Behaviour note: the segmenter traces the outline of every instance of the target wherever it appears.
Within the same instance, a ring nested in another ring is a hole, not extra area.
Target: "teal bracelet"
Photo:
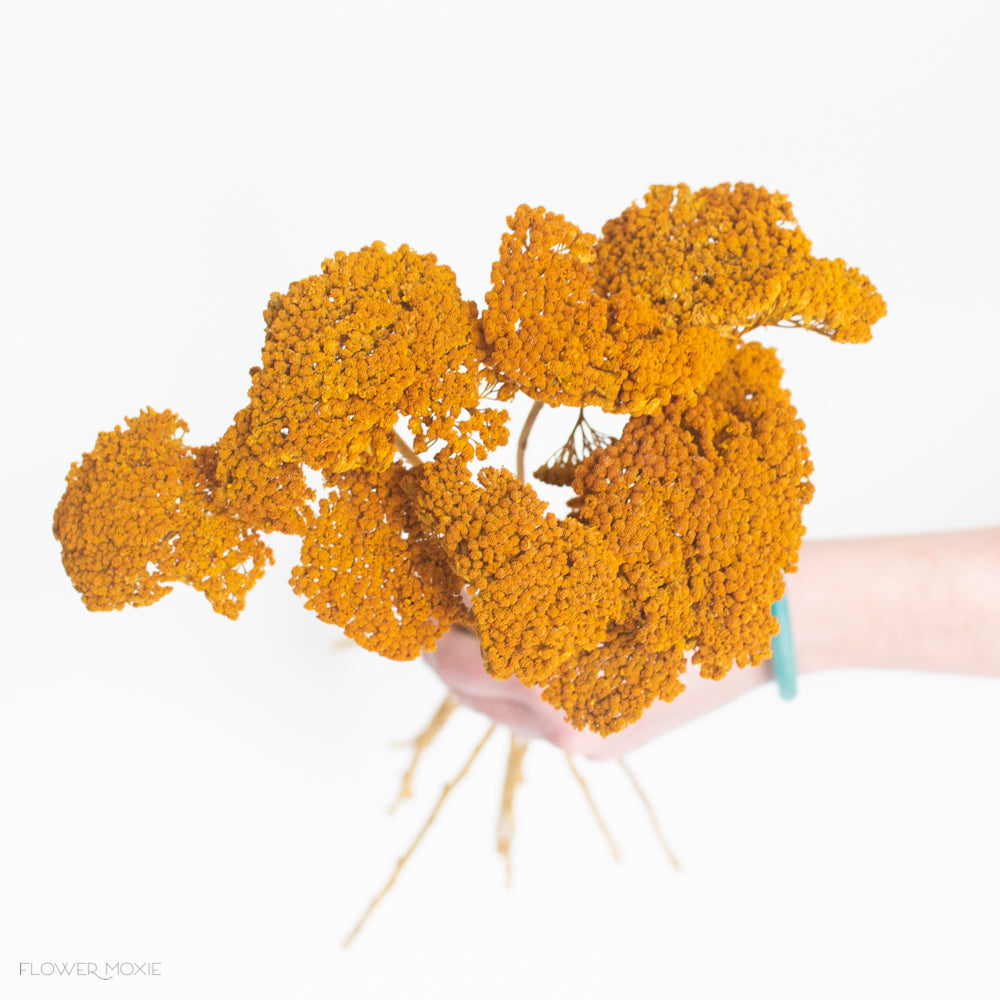
[[[797,690],[797,669],[787,602],[788,597],[784,596],[772,605],[772,612],[778,622],[779,628],[778,634],[771,641],[771,655],[774,674],[778,684],[779,693],[783,699],[789,700],[795,697]]]

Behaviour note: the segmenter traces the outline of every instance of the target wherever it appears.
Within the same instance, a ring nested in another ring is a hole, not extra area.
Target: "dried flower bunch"
[[[807,444],[774,352],[747,337],[768,324],[812,329],[840,342],[866,342],[886,307],[869,279],[842,261],[814,258],[786,197],[745,183],[692,191],[686,185],[654,187],[594,237],[554,213],[522,205],[508,220],[482,313],[459,292],[453,272],[431,255],[379,244],[336,256],[268,302],[261,366],[252,369],[249,402],[216,444],[194,448],[182,443],[187,426],[174,413],[147,411],[106,433],[71,471],[53,522],[66,571],[91,611],[154,603],[179,580],[204,592],[215,610],[235,619],[272,555],[262,536],[274,530],[301,536],[301,555],[290,584],[321,619],[338,625],[359,645],[395,659],[414,659],[455,624],[476,630],[488,672],[534,685],[578,727],[611,734],[637,719],[654,700],[675,698],[688,659],[713,679],[766,658],[776,628],[770,611],[798,557],[803,508],[812,495]],[[520,391],[541,405],[581,408],[570,439],[534,477],[572,489],[567,517],[553,515],[520,470],[469,467],[508,442],[507,412],[500,405]],[[617,440],[591,429],[585,406],[629,416]],[[308,486],[304,469],[323,472],[323,496]]]

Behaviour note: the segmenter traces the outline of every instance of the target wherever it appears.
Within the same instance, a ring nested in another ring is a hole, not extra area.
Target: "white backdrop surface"
[[[181,587],[153,608],[90,615],[63,574],[50,522],[68,467],[106,430],[147,406],[177,410],[196,444],[217,440],[246,399],[247,369],[258,361],[268,294],[318,269],[322,258],[378,240],[436,253],[480,305],[506,216],[521,203],[542,204],[594,232],[654,183],[748,181],[788,193],[817,254],[842,257],[871,276],[890,306],[870,345],[855,348],[791,330],[764,334],[779,347],[817,466],[807,529],[813,538],[986,526],[1000,517],[996,302],[999,221],[995,5],[984,2],[922,3],[339,3],[31,4],[3,13],[2,132],[5,453],[0,812],[0,997],[220,998],[887,997],[999,997],[1000,681],[858,670],[804,679],[798,701],[785,705],[769,685],[632,756],[685,869],[672,873],[619,769],[580,762],[624,854],[614,864],[559,751],[532,746],[518,803],[512,890],[492,846],[506,747],[496,738],[446,805],[424,844],[350,950],[339,944],[485,726],[473,713],[460,712],[429,753],[412,802],[386,816],[407,754],[389,743],[413,735],[443,695],[428,668],[336,647],[341,635],[306,613],[285,583],[297,551],[288,539],[236,624]],[[47,962],[157,962],[160,973],[114,980],[36,974]],[[528,459],[539,464],[561,442],[558,421],[537,430]]]

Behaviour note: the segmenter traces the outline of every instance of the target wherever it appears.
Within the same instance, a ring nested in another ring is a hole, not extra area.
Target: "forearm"
[[[799,554],[799,571],[787,577],[788,600],[800,672],[811,672],[838,667],[885,667],[1000,676],[1000,529],[898,537],[805,542]]]

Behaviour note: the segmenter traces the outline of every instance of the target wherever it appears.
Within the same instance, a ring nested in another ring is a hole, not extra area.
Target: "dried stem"
[[[445,785],[435,806],[418,834],[405,853],[400,857],[392,874],[385,886],[374,898],[359,920],[343,942],[343,948],[348,947],[378,904],[390,890],[400,872],[431,825],[447,796],[466,774],[474,760],[494,731],[496,725],[491,725],[486,732],[456,777]]]
[[[412,449],[396,431],[393,432],[395,445],[398,452],[409,462],[411,466],[417,466],[422,464],[422,461]]]
[[[409,766],[402,778],[400,788],[396,798],[389,808],[390,813],[397,807],[402,800],[412,796],[412,781],[420,758],[425,749],[431,744],[434,738],[460,703],[458,699],[450,691],[438,708],[426,727],[415,737],[406,743],[413,747],[413,755]]]
[[[524,469],[526,448],[529,435],[535,421],[544,404],[540,401],[535,401],[526,419],[519,437],[517,449],[517,477],[522,484],[525,480],[525,473]]]
[[[510,851],[514,827],[513,802],[516,789],[523,779],[522,762],[529,742],[511,731],[510,738],[510,748],[502,795],[502,801],[497,833],[497,849],[504,857],[506,873],[506,883],[509,888],[512,883],[512,868]]]
[[[614,860],[619,860],[619,852],[610,832],[597,808],[596,804],[583,777],[574,765],[571,755],[567,752],[566,757],[569,768],[579,783],[586,799],[599,826],[607,841]]]
[[[633,786],[648,814],[655,832],[664,850],[676,871],[681,871],[680,862],[667,841],[659,823],[652,805],[640,785],[635,775],[623,759],[619,759],[618,763],[628,776]]]

